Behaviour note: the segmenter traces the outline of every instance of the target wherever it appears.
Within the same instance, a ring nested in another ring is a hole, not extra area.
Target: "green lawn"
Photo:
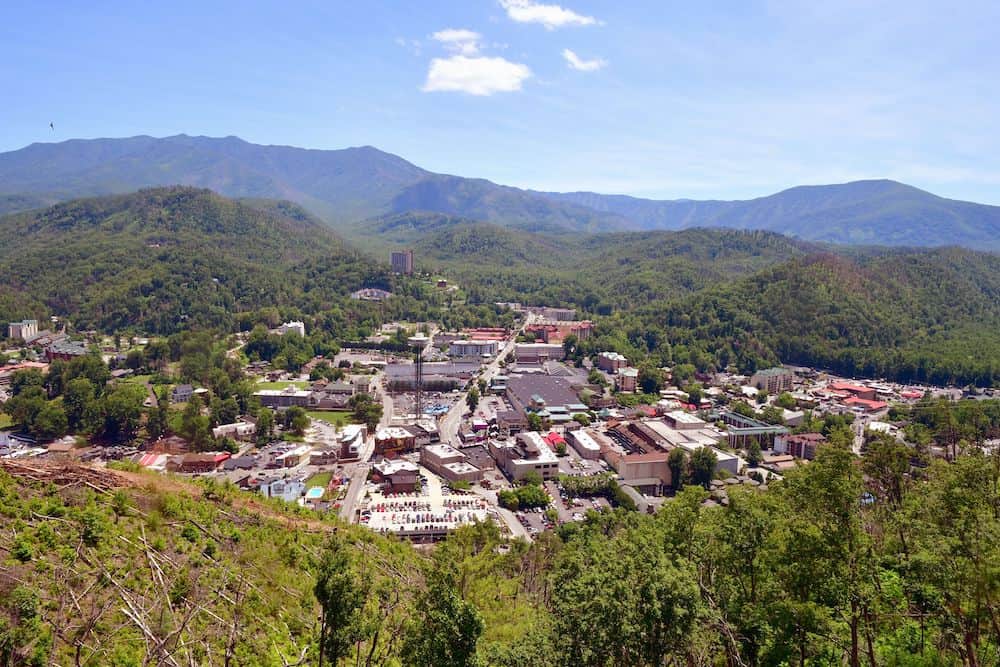
[[[321,420],[340,428],[353,422],[352,413],[344,412],[316,411],[308,411],[307,413],[310,418],[317,420]]]
[[[151,374],[145,374],[141,375],[135,375],[127,377],[123,381],[127,383],[144,384],[142,385],[149,383],[154,376]]]
[[[258,382],[255,386],[256,390],[273,389],[282,390],[289,386],[294,386],[300,389],[305,389],[309,387],[309,383],[304,381],[280,381],[278,382]]]
[[[5,413],[0,413],[0,428],[6,428],[12,425],[12,420],[10,416]]]
[[[331,472],[320,472],[309,478],[306,482],[306,487],[308,488],[319,487],[326,488],[332,479],[333,473]]]

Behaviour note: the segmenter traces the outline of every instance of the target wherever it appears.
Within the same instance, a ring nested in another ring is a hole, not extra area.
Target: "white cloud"
[[[567,48],[563,50],[562,54],[568,66],[575,70],[587,72],[599,70],[607,64],[605,60],[598,58],[587,60],[583,60],[574,52]]]
[[[480,47],[481,34],[465,29],[445,29],[431,34],[431,38],[441,43],[449,50],[463,55],[470,56],[478,54]]]
[[[498,92],[511,92],[520,90],[524,81],[532,76],[531,71],[526,65],[512,62],[500,57],[469,57],[465,55],[456,55],[446,58],[435,58],[431,61],[426,82],[422,90],[426,92],[464,92],[471,95],[488,96]]]
[[[577,26],[600,25],[599,21],[593,17],[579,14],[571,10],[555,4],[544,4],[538,3],[533,0],[499,0],[501,6],[506,12],[509,18],[519,23],[540,23],[548,30],[569,26]]]

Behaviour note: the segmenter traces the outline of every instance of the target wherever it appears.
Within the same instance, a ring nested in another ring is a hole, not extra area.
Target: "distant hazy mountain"
[[[950,200],[892,181],[865,181],[836,185],[794,187],[770,196],[746,201],[660,201],[592,193],[541,193],[498,185],[490,181],[430,173],[399,157],[370,147],[326,151],[252,144],[234,137],[212,138],[180,135],[166,138],[138,137],[123,139],[74,140],[55,144],[34,144],[21,150],[0,154],[0,213],[21,210],[81,196],[131,192],[141,187],[179,184],[209,188],[229,197],[292,200],[338,228],[362,220],[411,211],[435,212],[533,232],[566,233],[717,227],[770,230],[808,240],[840,243],[925,246],[953,244],[1000,251],[1000,207]]]
[[[4,195],[32,195],[45,203],[77,197],[130,192],[143,187],[177,184],[208,188],[229,197],[291,200],[335,225],[408,210],[427,210],[472,218],[533,230],[562,229],[595,231],[602,228],[623,229],[629,224],[625,219],[568,203],[558,203],[536,194],[479,180],[432,174],[396,156],[370,147],[326,151],[251,144],[235,137],[214,138],[181,135],[164,138],[142,136],[123,139],[73,140],[55,144],[33,144],[21,150],[0,154],[0,211],[24,210],[31,207],[31,197],[5,204]]]
[[[765,197],[744,201],[656,201],[623,196],[588,193],[545,193],[552,200],[585,206],[606,213],[619,215],[646,229],[680,229],[693,226],[768,230],[809,240],[851,244],[907,245],[917,246],[960,245],[984,249],[1000,249],[1000,207],[946,199],[904,184],[889,180],[871,180],[835,185],[799,186]]]

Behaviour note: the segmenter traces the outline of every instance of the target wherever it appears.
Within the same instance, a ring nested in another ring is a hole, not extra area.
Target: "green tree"
[[[154,440],[159,438],[166,433],[169,427],[169,400],[166,389],[161,389],[157,394],[157,405],[151,408],[148,413],[147,422],[146,426],[149,437]]]
[[[261,408],[257,414],[257,439],[258,443],[266,443],[270,441],[273,435],[274,429],[274,414],[272,410],[268,408]]]
[[[784,424],[784,415],[781,408],[771,405],[764,408],[761,413],[760,417],[765,423],[778,425]]]
[[[106,396],[103,402],[103,410],[104,416],[103,433],[104,437],[114,442],[129,441],[135,437],[141,424],[146,393],[143,387],[133,384],[121,384]]]
[[[756,467],[763,461],[763,457],[760,444],[755,438],[747,448],[746,452],[747,456],[747,460],[750,467]]]
[[[375,431],[383,416],[383,408],[382,404],[374,401],[371,395],[364,393],[359,393],[352,396],[349,401],[349,407],[352,408],[355,421],[366,425],[369,431]]]
[[[775,405],[782,408],[790,410],[794,409],[797,404],[795,399],[790,392],[783,392],[775,399]]]
[[[48,441],[62,436],[66,434],[68,427],[68,422],[66,414],[61,406],[54,402],[49,402],[36,414],[32,428],[32,432],[40,441]]]
[[[68,422],[68,428],[75,432],[87,432],[96,427],[95,421],[97,416],[96,393],[93,383],[87,377],[79,377],[71,380],[66,384],[63,395],[63,405]]]
[[[474,411],[478,405],[480,399],[480,395],[479,391],[477,387],[472,387],[468,393],[466,397],[466,403],[470,411]]]
[[[475,605],[463,599],[459,594],[457,586],[457,573],[452,565],[445,563],[437,563],[427,577],[427,586],[417,597],[414,607],[415,613],[405,635],[402,650],[403,663],[415,667],[473,667],[476,663],[476,647],[484,626],[483,620]]]
[[[661,390],[663,383],[663,372],[651,362],[645,362],[639,366],[639,372],[637,381],[642,393],[649,394],[656,394]]]
[[[300,406],[292,406],[286,410],[284,416],[286,427],[290,429],[296,436],[303,436],[310,425],[310,419],[305,409]]]
[[[331,538],[323,552],[316,577],[314,594],[321,607],[320,646],[320,665],[325,657],[333,665],[348,655],[351,647],[360,637],[361,622],[359,612],[365,601],[367,594],[366,586],[357,575],[348,549],[337,536]]]
[[[717,463],[717,458],[713,450],[707,447],[702,447],[691,453],[689,464],[691,479],[693,483],[701,486],[707,489],[714,475],[715,467]]]
[[[687,475],[688,465],[688,457],[685,449],[678,447],[670,451],[667,462],[669,468],[671,472],[671,488],[676,491],[683,487]]]

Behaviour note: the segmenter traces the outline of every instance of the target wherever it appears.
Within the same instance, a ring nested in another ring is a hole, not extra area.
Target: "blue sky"
[[[1000,49],[997,38],[1000,2],[721,2],[492,0],[327,2],[233,2],[107,3],[5,3],[0,38],[0,151],[39,141],[144,134],[237,135],[249,141],[322,148],[373,144],[428,169],[539,189],[613,192],[661,198],[747,198],[798,185],[883,177],[901,180],[946,196],[1000,204]]]

